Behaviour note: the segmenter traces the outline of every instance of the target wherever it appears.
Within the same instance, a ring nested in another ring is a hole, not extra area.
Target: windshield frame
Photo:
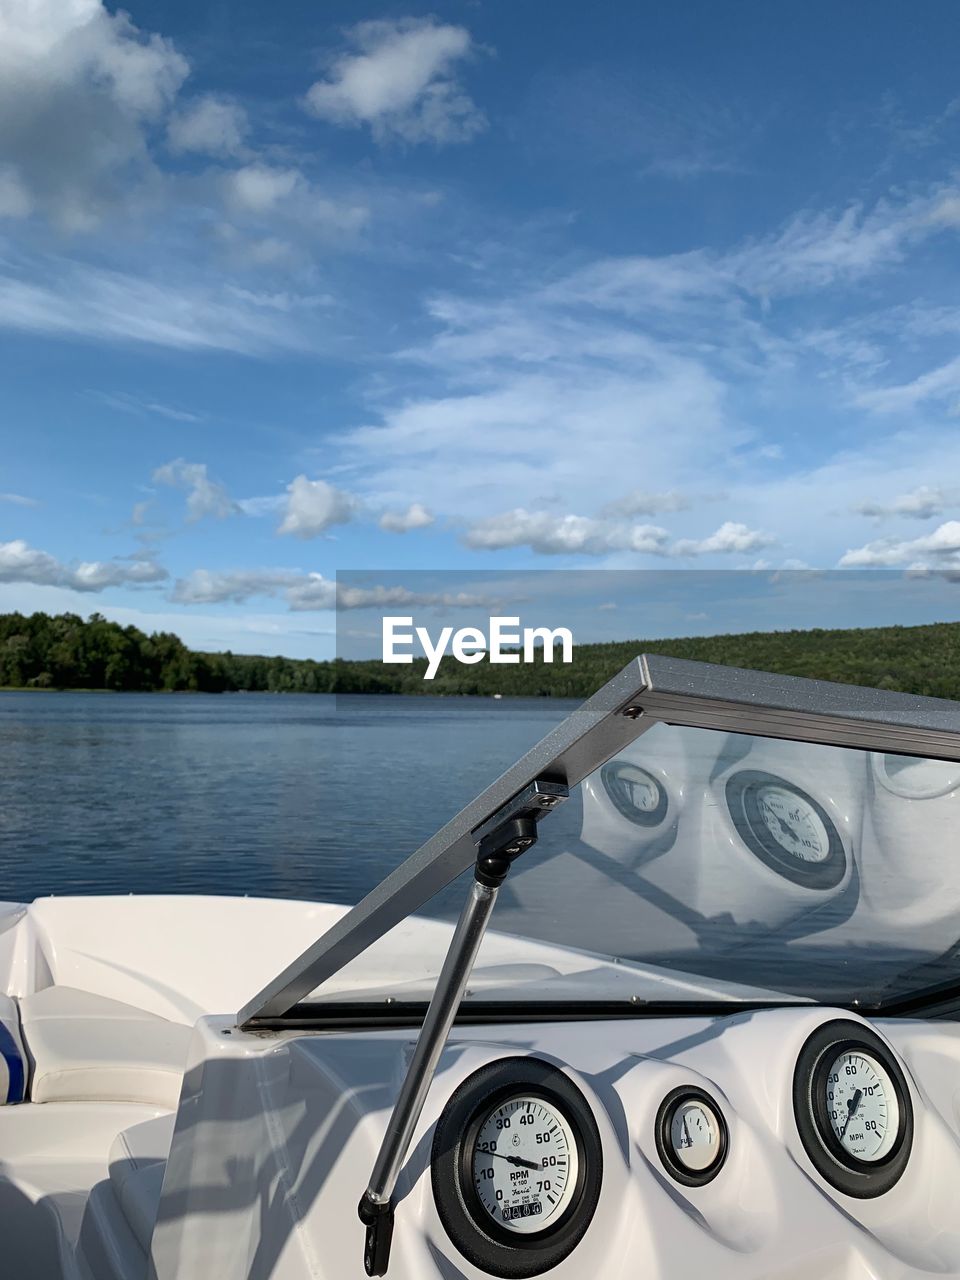
[[[481,841],[508,820],[537,789],[560,797],[658,723],[933,759],[960,761],[960,703],[829,682],[712,665],[656,655],[639,655],[406,860],[263,989],[238,1013],[238,1025],[247,1028],[326,1022],[343,1016],[345,1009],[316,1000],[316,992],[331,977],[474,864]],[[744,1004],[717,1000],[713,1012],[743,1010]],[[382,803],[372,776],[371,803]],[[385,1005],[369,1004],[368,1012],[385,1014]],[[549,822],[547,807],[536,816]]]

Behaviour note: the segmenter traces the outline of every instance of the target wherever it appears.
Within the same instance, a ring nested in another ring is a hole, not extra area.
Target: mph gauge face
[[[774,842],[789,856],[811,862],[822,862],[829,856],[829,835],[824,823],[810,803],[797,791],[775,784],[758,787],[756,801],[761,818]]]
[[[744,770],[731,775],[726,784],[726,800],[730,817],[743,844],[766,866],[786,879],[810,889],[821,890],[835,888],[844,880],[847,862],[843,842],[836,825],[824,806],[812,796],[786,779],[762,771]]]
[[[520,1235],[538,1232],[564,1213],[577,1185],[578,1151],[573,1130],[559,1109],[542,1098],[521,1094],[504,1101],[482,1119],[473,1147],[472,1164],[473,1185],[483,1210],[503,1229]]]
[[[899,1109],[896,1093],[889,1075],[879,1061],[866,1051],[854,1049],[839,1054],[831,1064],[825,1082],[827,1115],[834,1133],[842,1148],[857,1160],[869,1163],[882,1160],[893,1146],[899,1131]]]

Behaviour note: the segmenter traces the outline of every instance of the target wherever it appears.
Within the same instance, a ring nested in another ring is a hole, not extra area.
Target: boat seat
[[[105,1280],[146,1280],[151,1239],[158,1212],[164,1172],[176,1117],[171,1114],[139,1123],[119,1133],[109,1152],[109,1178],[96,1184],[88,1197],[79,1236],[78,1251],[89,1273]]]
[[[0,995],[0,1104],[17,1103],[24,1101],[26,1074],[25,1065],[26,1061],[21,1036],[19,1019],[15,1001],[7,995]]]
[[[50,986],[20,1000],[20,1018],[30,1069],[30,1099],[36,1103],[63,1101],[117,1101],[150,1103],[170,1110],[177,1107],[191,1029],[130,1005],[109,998],[65,986]]]

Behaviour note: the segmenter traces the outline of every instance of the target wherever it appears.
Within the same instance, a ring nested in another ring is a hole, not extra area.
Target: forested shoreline
[[[124,627],[97,614],[90,615],[0,614],[0,688],[45,690],[70,689],[124,692],[206,692],[387,693],[421,695],[530,696],[587,697],[638,653],[646,651],[703,661],[949,698],[960,698],[960,623],[862,629],[789,631],[576,645],[573,664],[463,665],[445,657],[434,681],[423,681],[424,660],[405,666],[385,666],[378,661],[327,661],[192,651],[173,633],[147,634],[134,627]]]

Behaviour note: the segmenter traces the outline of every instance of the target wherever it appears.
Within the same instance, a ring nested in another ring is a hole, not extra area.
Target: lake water
[[[0,692],[0,898],[25,901],[49,893],[220,893],[317,898],[352,904],[572,710],[573,702],[547,699],[494,700],[304,695],[130,695]]]

